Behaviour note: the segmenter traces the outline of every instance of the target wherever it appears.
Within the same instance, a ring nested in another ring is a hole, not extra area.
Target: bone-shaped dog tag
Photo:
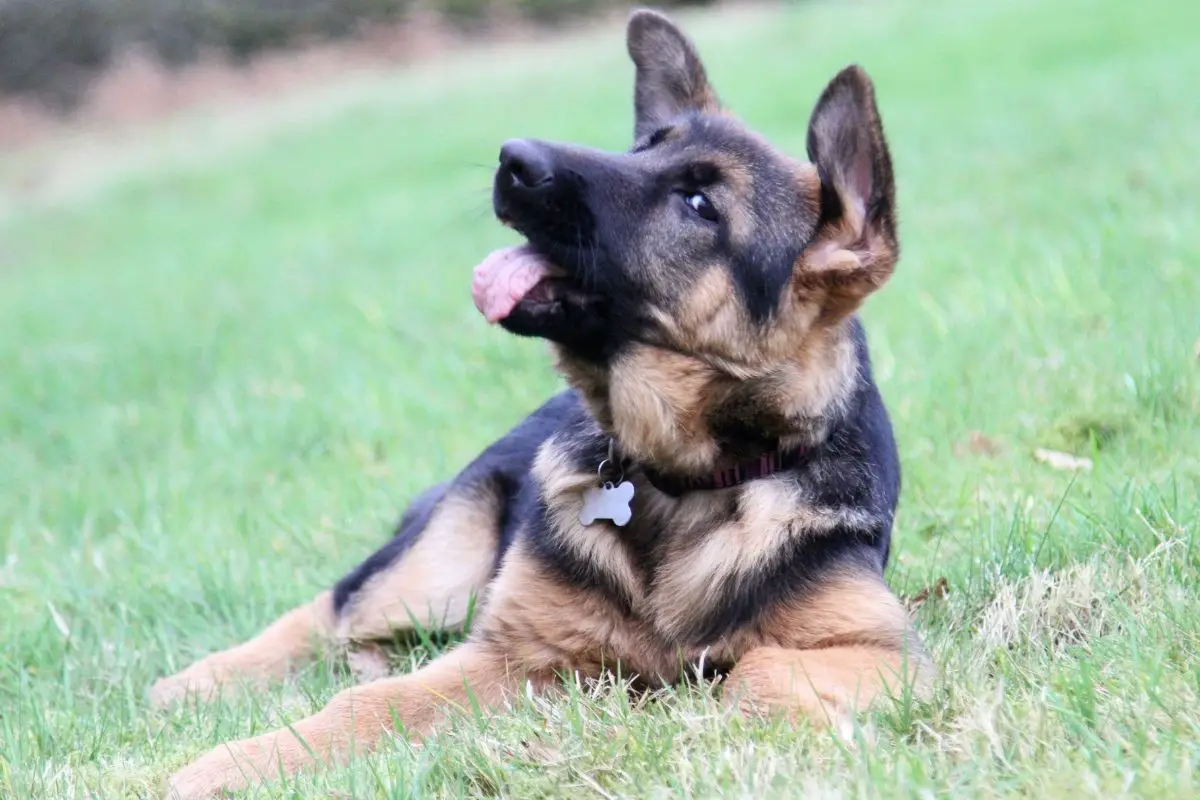
[[[618,485],[606,482],[601,486],[587,489],[583,496],[583,504],[579,519],[584,526],[589,525],[598,520],[610,520],[621,528],[630,521],[632,515],[630,504],[634,494],[634,485],[626,480]]]

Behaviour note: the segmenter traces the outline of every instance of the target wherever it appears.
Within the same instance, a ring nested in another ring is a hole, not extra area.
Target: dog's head
[[[839,73],[819,97],[808,126],[808,161],[789,158],[722,108],[693,45],[666,17],[644,10],[633,13],[628,26],[628,50],[636,67],[634,148],[622,154],[526,139],[504,144],[494,186],[495,214],[526,237],[529,244],[494,256],[476,275],[476,297],[485,313],[513,333],[544,338],[556,344],[564,371],[588,398],[603,423],[621,415],[620,399],[666,381],[650,405],[675,404],[668,396],[686,386],[714,402],[739,394],[738,382],[765,381],[782,393],[781,375],[816,357],[803,370],[835,369],[830,353],[816,354],[815,339],[826,340],[889,277],[898,256],[891,163],[869,78],[856,66]],[[759,434],[787,423],[746,418],[734,426]],[[710,406],[697,431],[720,449]],[[707,462],[703,452],[669,460],[698,466]],[[789,417],[795,409],[774,409],[774,417]],[[662,460],[662,451],[642,454]]]

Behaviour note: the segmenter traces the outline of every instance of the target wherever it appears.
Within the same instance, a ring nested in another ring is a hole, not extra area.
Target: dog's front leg
[[[728,676],[725,689],[727,702],[736,703],[743,712],[785,715],[790,718],[804,717],[818,725],[831,725],[841,733],[847,730],[855,713],[864,711],[883,695],[900,697],[907,691],[920,700],[928,697],[934,668],[924,654],[918,651],[910,653],[887,647],[864,644],[801,650],[773,647],[756,648],[744,655]]]
[[[291,726],[264,735],[219,746],[174,775],[169,781],[168,798],[183,800],[211,797],[224,790],[234,790],[320,764],[345,760],[352,750],[368,751],[398,725],[408,734],[420,737],[428,734],[446,711],[463,709],[495,707],[504,701],[506,693],[519,688],[523,680],[533,678],[511,668],[503,656],[482,645],[468,642],[412,674],[354,687],[337,694],[323,710]]]
[[[312,602],[288,612],[253,639],[229,649],[208,655],[177,674],[159,680],[151,689],[150,698],[153,705],[162,708],[189,696],[207,701],[215,698],[224,684],[244,683],[249,686],[262,686],[270,679],[284,678],[290,669],[316,659],[322,646],[333,641],[335,620],[331,592],[326,591],[317,596]]]

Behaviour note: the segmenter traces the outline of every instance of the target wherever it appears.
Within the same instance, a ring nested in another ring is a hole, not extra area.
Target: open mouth
[[[487,256],[474,270],[472,292],[476,307],[490,323],[497,323],[509,317],[519,305],[525,313],[536,315],[552,313],[566,305],[585,306],[598,299],[596,295],[586,292],[581,285],[529,243],[495,251]]]

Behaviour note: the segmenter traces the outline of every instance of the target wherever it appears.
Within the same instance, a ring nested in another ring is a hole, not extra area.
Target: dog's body
[[[546,403],[449,482],[418,496],[404,516],[394,539],[343,580],[245,645],[209,657],[154,687],[156,703],[214,691],[225,683],[281,676],[328,644],[382,641],[414,627],[459,629],[479,603],[467,641],[412,675],[384,679],[345,691],[318,714],[283,730],[216,749],[172,778],[174,796],[195,798],[369,746],[399,723],[409,735],[428,735],[444,712],[471,697],[486,708],[527,687],[549,689],[563,672],[595,677],[612,667],[651,686],[674,683],[702,663],[726,674],[727,693],[743,707],[839,721],[885,692],[927,687],[928,667],[902,607],[882,581],[901,478],[890,423],[872,378],[866,340],[854,311],[890,274],[897,257],[891,167],[869,80],[854,67],[838,75],[819,100],[808,132],[811,164],[791,161],[721,110],[692,46],[665,17],[639,11],[630,20],[629,49],[637,67],[637,147],[622,155],[522,140],[504,146],[495,194],[497,216],[526,235],[530,244],[491,256],[476,273],[475,299],[484,315],[516,334],[549,339],[572,388]],[[598,518],[586,503],[606,484],[630,483],[634,492],[624,526]]]

